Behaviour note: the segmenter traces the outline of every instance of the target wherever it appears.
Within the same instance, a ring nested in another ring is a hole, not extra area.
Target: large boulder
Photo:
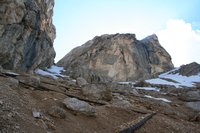
[[[189,91],[186,93],[181,95],[180,98],[181,100],[188,101],[200,101],[200,91],[198,90],[196,91]]]
[[[126,81],[138,79],[144,79],[149,78],[158,74],[162,72],[167,71],[173,68],[173,64],[172,64],[170,55],[167,52],[160,44],[156,35],[152,35],[140,41],[136,39],[135,34],[116,34],[112,35],[106,35],[98,36],[91,40],[87,42],[83,45],[74,49],[58,62],[57,65],[62,66],[68,71],[64,72],[74,78],[81,77],[85,78],[88,82],[115,81]]]
[[[195,111],[198,111],[199,113],[200,109],[200,101],[196,102],[188,102],[187,101],[186,106]]]
[[[126,99],[122,96],[114,94],[116,95],[113,99],[111,103],[111,106],[118,108],[123,108],[121,109],[129,110],[133,109],[134,105],[132,104]]]
[[[86,85],[87,84],[88,84],[86,80],[84,78],[80,77],[79,76],[76,80],[76,84],[81,87],[82,86]]]
[[[98,100],[103,100],[108,101],[112,100],[112,93],[110,87],[105,84],[88,84],[83,87],[81,89],[82,94],[88,98]]]
[[[79,112],[90,116],[94,116],[96,112],[96,109],[92,106],[86,102],[75,98],[65,98],[63,102],[65,106],[69,109],[73,111]]]
[[[52,22],[53,9],[54,5],[54,0],[0,0],[0,65],[4,68],[8,69],[21,70],[31,70],[40,67],[46,67],[51,66],[54,62],[55,52],[53,47],[53,43],[55,38],[55,28]]]

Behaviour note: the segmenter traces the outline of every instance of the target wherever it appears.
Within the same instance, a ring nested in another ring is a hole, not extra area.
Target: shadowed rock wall
[[[46,67],[51,66],[54,62],[55,52],[53,47],[53,43],[56,35],[54,26],[52,23],[52,19],[54,3],[54,0],[0,0],[0,65],[6,69],[23,70],[31,70],[40,67]]]

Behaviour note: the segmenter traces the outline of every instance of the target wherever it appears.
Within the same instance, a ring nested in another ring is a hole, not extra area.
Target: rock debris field
[[[53,66],[49,69],[37,69],[34,74],[18,73],[2,69],[0,75],[0,128],[0,132],[4,133],[11,132],[32,132],[43,133],[47,132],[58,133],[66,132],[81,133],[79,132],[88,133],[94,132],[98,133],[131,132],[141,133],[146,132],[146,133],[175,132],[187,133],[189,132],[198,133],[200,128],[200,98],[199,81],[200,75],[198,74],[182,78],[188,84],[182,84],[182,81],[178,81],[172,77],[178,75],[177,70],[182,68],[178,68],[166,73],[160,75],[158,78],[170,83],[170,84],[155,82],[151,82],[156,79],[151,79],[143,81],[129,82],[98,83],[94,84],[89,83],[83,78],[72,79],[68,76],[62,74],[64,68]],[[164,74],[166,78],[162,78]]]

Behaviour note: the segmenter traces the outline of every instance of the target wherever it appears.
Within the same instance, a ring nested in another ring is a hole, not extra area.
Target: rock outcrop
[[[8,69],[21,70],[30,70],[34,69],[38,67],[48,67],[54,63],[55,52],[53,46],[53,42],[55,38],[55,28],[52,22],[53,9],[54,5],[54,0],[0,0],[0,65],[4,68]]]
[[[189,91],[186,93],[181,95],[180,99],[186,101],[190,102],[193,101],[191,102],[196,101],[200,101],[200,91]]]
[[[198,111],[199,113],[200,109],[200,101],[196,102],[187,102],[186,105],[188,107],[195,111]]]
[[[124,81],[144,79],[149,78],[162,72],[167,71],[173,68],[173,64],[172,64],[170,55],[167,52],[160,44],[156,35],[152,35],[140,41],[136,39],[135,34],[116,34],[112,35],[106,35],[98,36],[91,40],[87,42],[83,45],[74,49],[56,64],[62,66],[66,69],[66,74],[71,76],[75,78],[80,77],[84,77],[88,82],[111,81],[109,80],[118,81]]]
[[[177,70],[170,73],[175,74],[179,74],[183,76],[191,76],[196,75],[200,73],[200,64],[196,63],[197,62],[193,62],[185,65],[183,65]]]

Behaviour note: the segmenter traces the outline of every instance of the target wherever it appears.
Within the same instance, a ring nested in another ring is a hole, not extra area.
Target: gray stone
[[[62,119],[66,118],[66,111],[60,107],[58,106],[53,106],[48,110],[48,114],[54,117],[61,118]]]
[[[81,87],[82,86],[86,85],[87,84],[88,84],[86,80],[84,78],[80,77],[79,76],[76,80],[76,84]]]
[[[32,110],[32,114],[34,118],[42,118],[42,112],[39,111],[34,108]]]
[[[37,118],[41,118],[41,113],[39,112],[33,112],[32,111],[33,117]]]
[[[196,102],[187,102],[186,105],[188,107],[195,111],[200,111],[200,101]]]
[[[127,100],[122,97],[124,96],[119,96],[121,95],[117,96],[114,98],[113,98],[112,102],[112,106],[119,108],[126,109],[127,110],[131,110],[134,106]]]
[[[112,92],[117,93],[124,95],[130,95],[139,96],[140,95],[136,89],[135,86],[134,88],[132,84],[122,84],[118,83],[120,84],[111,84],[110,87],[112,91]]]
[[[200,91],[189,91],[186,93],[181,95],[180,99],[186,101],[200,101]]]
[[[98,36],[82,45],[74,49],[70,52],[56,64],[63,67],[66,69],[66,74],[74,78],[81,77],[85,79],[89,82],[95,83],[99,82],[122,81],[127,81],[143,79],[149,78],[154,76],[158,74],[172,69],[173,67],[170,56],[167,52],[160,44],[156,35],[152,35],[140,41],[136,39],[135,34],[116,34],[112,35],[106,35]]]
[[[87,85],[86,85],[82,88],[81,89],[82,94],[89,98],[93,99],[100,100],[110,101],[112,99],[112,95],[111,90],[106,86],[108,85],[100,84],[89,84]]]
[[[1,0],[0,3],[0,65],[4,68],[9,69],[29,71],[39,67],[47,67],[51,66],[54,62],[55,52],[53,46],[53,42],[55,38],[55,28],[52,22],[53,8],[54,4],[54,0],[48,0],[44,1],[38,0]]]
[[[87,102],[79,100],[75,98],[65,98],[63,102],[68,109],[79,112],[83,113],[90,116],[94,116],[96,111],[94,107],[88,104]]]

